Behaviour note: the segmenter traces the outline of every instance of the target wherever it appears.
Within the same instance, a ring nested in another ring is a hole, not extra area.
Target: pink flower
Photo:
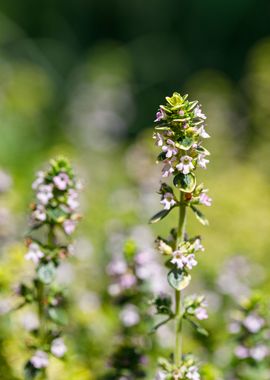
[[[56,187],[60,190],[64,190],[66,189],[68,185],[70,180],[68,175],[66,173],[62,172],[63,173],[60,173],[52,179]]]
[[[190,173],[190,171],[194,169],[194,166],[192,162],[192,157],[191,157],[187,155],[181,157],[180,162],[176,167],[178,170],[184,174],[186,174]]]
[[[168,192],[164,194],[161,201],[160,202],[164,207],[165,210],[169,210],[170,208],[176,204],[176,202],[173,194]]]
[[[45,351],[37,350],[33,357],[30,360],[30,362],[33,366],[34,367],[38,369],[45,368],[48,366],[49,362],[47,353],[43,352]]]
[[[211,206],[212,202],[212,198],[211,198],[205,193],[201,193],[199,197],[199,201],[202,205],[209,206],[207,207]]]
[[[37,265],[42,257],[44,257],[44,254],[40,249],[39,245],[36,243],[32,243],[29,245],[29,249],[28,251],[25,255],[25,259],[28,260],[32,260],[35,265]]]
[[[76,227],[77,223],[76,221],[68,219],[69,220],[64,221],[63,226],[64,230],[67,235],[71,235],[74,231]]]

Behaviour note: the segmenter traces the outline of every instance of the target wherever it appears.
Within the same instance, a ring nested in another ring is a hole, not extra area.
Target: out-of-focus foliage
[[[193,275],[193,291],[207,290],[210,318],[206,326],[210,333],[208,338],[196,336],[189,330],[190,339],[186,340],[184,350],[196,353],[211,363],[203,368],[205,380],[221,379],[220,370],[226,370],[228,355],[226,321],[235,298],[248,294],[251,286],[269,294],[270,204],[269,180],[270,172],[269,160],[270,46],[269,1],[241,0],[228,2],[198,1],[135,1],[43,2],[2,0],[0,7],[0,147],[0,182],[0,368],[1,380],[17,380],[22,378],[22,367],[26,357],[24,346],[27,335],[24,330],[35,322],[30,310],[21,310],[15,313],[9,312],[16,304],[16,286],[31,277],[31,269],[24,259],[23,236],[27,231],[28,204],[32,198],[31,185],[35,172],[48,158],[57,154],[69,155],[85,183],[82,204],[84,219],[77,237],[76,255],[58,271],[59,280],[66,288],[71,300],[67,311],[70,321],[67,330],[68,357],[64,363],[52,362],[49,379],[68,380],[94,380],[103,372],[106,359],[112,351],[111,343],[119,327],[119,318],[114,306],[105,297],[109,280],[105,271],[111,252],[121,250],[123,239],[128,235],[145,250],[153,249],[153,236],[168,230],[175,212],[151,231],[146,222],[159,206],[159,196],[153,197],[159,177],[158,168],[153,166],[155,154],[151,138],[153,108],[175,89],[200,100],[208,117],[209,149],[212,153],[211,169],[202,175],[209,188],[214,201],[208,212],[210,228],[202,227],[206,251]],[[172,343],[171,329],[165,326],[159,329],[160,354],[168,355]],[[157,258],[153,292],[164,290]],[[194,217],[189,217],[190,234],[198,234],[198,226]],[[255,264],[247,265],[245,259],[229,260],[234,254],[245,256]],[[196,342],[203,339],[204,349]]]

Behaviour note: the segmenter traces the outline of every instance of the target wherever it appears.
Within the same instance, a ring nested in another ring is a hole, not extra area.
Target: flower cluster
[[[79,214],[77,214],[78,202],[78,191],[79,186],[69,162],[62,157],[52,161],[47,171],[38,173],[37,177],[32,186],[35,191],[35,201],[32,205],[31,224],[31,232],[26,239],[27,251],[24,258],[33,262],[35,267],[35,276],[31,284],[21,284],[17,292],[23,299],[25,304],[36,305],[38,312],[38,319],[35,328],[31,330],[32,335],[29,347],[34,353],[25,365],[25,376],[30,379],[40,375],[45,374],[49,361],[50,354],[58,358],[64,357],[67,349],[62,336],[62,326],[67,323],[65,290],[55,283],[56,271],[61,262],[72,252],[71,237],[79,219]]]
[[[33,190],[36,192],[36,197],[35,201],[32,205],[31,223],[33,227],[37,228],[43,225],[54,225],[63,229],[66,235],[71,235],[75,229],[80,216],[77,212],[79,206],[78,197],[78,192],[81,188],[81,184],[77,182],[74,176],[73,170],[64,158],[60,158],[52,161],[48,171],[39,171],[35,180],[32,185]]]
[[[269,305],[259,296],[252,296],[243,302],[242,303],[240,309],[234,312],[233,317],[229,327],[230,332],[235,345],[233,364],[237,373],[245,363],[252,366],[263,365],[267,362],[268,368],[270,363],[270,347],[269,340],[270,334]]]
[[[155,132],[153,136],[157,146],[162,149],[156,160],[163,163],[162,173],[162,177],[174,176],[174,183],[181,191],[186,192],[185,201],[189,203],[193,203],[203,204],[207,206],[211,206],[211,198],[206,194],[208,189],[204,189],[203,185],[196,186],[196,178],[194,172],[197,167],[206,169],[209,159],[210,152],[203,146],[203,140],[210,137],[205,130],[205,125],[206,116],[202,113],[201,108],[197,101],[188,102],[188,95],[182,96],[175,92],[172,97],[166,97],[167,105],[161,105],[157,114]],[[168,191],[165,198],[171,199],[173,193]],[[164,203],[164,208],[169,206]]]
[[[173,177],[172,183],[173,187],[166,183],[161,183],[159,192],[163,209],[153,216],[149,222],[155,223],[163,219],[174,209],[178,208],[179,212],[177,228],[172,229],[168,240],[158,237],[156,241],[157,250],[166,258],[165,264],[169,271],[167,278],[170,286],[175,290],[175,296],[174,311],[172,307],[173,303],[169,296],[158,296],[154,302],[158,314],[164,314],[168,317],[155,326],[155,330],[171,320],[175,320],[175,332],[176,336],[173,363],[159,374],[159,379],[187,379],[200,380],[200,375],[192,357],[182,357],[182,340],[181,336],[182,320],[188,320],[199,334],[207,335],[207,331],[198,323],[207,318],[206,304],[203,296],[190,296],[183,299],[180,294],[189,284],[191,280],[190,271],[198,264],[197,257],[198,251],[204,251],[199,235],[191,239],[186,232],[187,209],[191,210],[203,225],[207,225],[208,221],[198,206],[211,206],[212,200],[208,195],[208,190],[202,183],[198,184],[195,172],[197,168],[206,169],[209,162],[209,152],[203,145],[203,140],[210,137],[206,130],[206,117],[197,101],[189,101],[187,95],[183,96],[176,92],[170,97],[166,97],[166,104],[160,106],[155,119],[155,131],[153,135],[156,145],[160,150],[156,161],[163,163],[162,172],[162,178]]]
[[[143,270],[147,252],[138,251],[134,241],[126,241],[122,256],[114,257],[107,267],[107,272],[111,279],[111,283],[108,288],[108,292],[112,299],[119,309],[119,319],[121,323],[118,340],[114,351],[109,359],[109,369],[106,374],[101,378],[104,380],[114,380],[118,379],[133,380],[146,377],[146,368],[147,358],[145,354],[145,347],[147,344],[148,334],[151,324],[151,320],[145,300],[149,294],[149,286]]]
[[[181,366],[176,366],[168,361],[164,359],[160,359],[159,363],[159,367],[161,368],[158,372],[156,376],[156,380],[200,380],[200,376],[198,367],[193,357],[187,355],[183,360]]]

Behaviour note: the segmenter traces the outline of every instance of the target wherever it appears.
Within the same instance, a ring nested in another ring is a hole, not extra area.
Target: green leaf
[[[151,224],[155,223],[161,220],[169,214],[172,209],[172,208],[168,210],[162,210],[160,211],[151,218],[149,222]]]
[[[157,160],[158,161],[160,161],[158,162],[165,160],[166,158],[166,152],[162,152],[158,155]]]
[[[175,145],[178,147],[183,150],[187,150],[190,149],[193,144],[193,139],[189,137],[185,137],[182,141],[180,141]]]
[[[60,325],[67,325],[68,323],[68,318],[66,313],[64,309],[60,308],[49,308],[48,311],[49,317],[56,323]]]
[[[174,177],[173,181],[174,185],[182,191],[184,192],[191,193],[194,189],[196,185],[196,178],[194,174],[192,173],[185,174],[181,173],[179,173]]]
[[[200,221],[199,222],[205,226],[209,225],[209,223],[207,219],[201,211],[195,207],[196,206],[191,205],[191,208],[195,214],[196,218]]]
[[[27,380],[31,380],[35,379],[39,372],[39,370],[34,367],[33,366],[30,362],[31,361],[28,361],[25,366],[24,369],[24,379]]]
[[[208,156],[209,154],[210,156],[210,153],[207,149],[202,146],[198,146],[196,149],[196,150],[198,153],[202,153]]]
[[[37,274],[40,281],[45,284],[50,284],[53,280],[55,276],[56,270],[54,265],[51,261],[50,263],[43,265],[41,265],[38,269]]]
[[[188,318],[187,319],[195,329],[197,333],[198,333],[204,336],[208,336],[209,335],[208,331],[199,324],[192,320]]]
[[[168,273],[168,281],[171,287],[175,289],[180,291],[186,288],[189,284],[191,280],[191,275],[185,272],[178,269],[174,269]]]
[[[191,111],[197,106],[198,102],[199,101],[193,101],[189,103],[188,111],[190,112]]]

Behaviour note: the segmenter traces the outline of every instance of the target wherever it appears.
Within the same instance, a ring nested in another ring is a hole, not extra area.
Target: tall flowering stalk
[[[186,232],[187,211],[191,210],[203,225],[208,225],[207,220],[198,206],[210,206],[212,199],[207,195],[208,191],[202,183],[198,183],[195,173],[197,168],[206,169],[210,154],[203,144],[203,140],[210,137],[205,129],[206,116],[202,113],[201,108],[197,101],[188,101],[188,95],[182,96],[175,92],[172,97],[166,97],[166,104],[160,106],[155,119],[156,126],[153,137],[157,146],[161,150],[156,161],[163,163],[162,172],[162,178],[173,177],[172,186],[165,182],[161,184],[160,190],[162,210],[152,217],[151,223],[157,222],[164,218],[174,209],[178,209],[178,226],[172,230],[168,239],[158,237],[156,242],[158,251],[162,253],[166,259],[166,265],[168,269],[168,281],[175,293],[174,311],[172,307],[172,301],[169,296],[160,295],[155,301],[158,314],[164,314],[168,317],[156,326],[158,327],[173,319],[175,323],[175,348],[172,362],[164,359],[160,361],[161,370],[156,378],[169,380],[184,379],[198,380],[200,377],[195,360],[191,355],[182,356],[182,325],[184,320],[188,321],[195,327],[197,331],[205,334],[206,332],[200,325],[199,321],[207,318],[206,304],[203,296],[190,296],[183,299],[182,292],[189,284],[191,280],[191,271],[197,264],[197,253],[204,250],[199,236],[189,238]]]
[[[149,260],[147,251],[139,251],[133,241],[128,241],[125,243],[123,255],[114,256],[107,268],[107,272],[111,279],[108,291],[112,301],[119,309],[120,329],[115,347],[108,362],[109,368],[107,372],[102,376],[102,380],[133,380],[146,378],[146,367],[148,359],[146,355],[146,347],[150,344],[148,335],[149,327],[152,323],[147,302],[150,295],[149,290],[149,280],[145,275],[145,263]]]
[[[269,301],[258,295],[254,295],[241,302],[237,310],[233,311],[232,318],[229,328],[232,342],[234,347],[234,351],[229,368],[228,379],[250,380],[254,379],[259,380],[266,380],[270,378],[270,345],[269,341],[270,335],[270,326]]]
[[[28,347],[32,353],[25,366],[25,379],[47,379],[47,373],[46,369],[49,364],[50,355],[60,358],[65,357],[66,347],[62,337],[62,328],[66,323],[67,317],[65,311],[66,302],[64,289],[55,283],[56,269],[72,252],[72,235],[80,218],[77,209],[79,205],[78,198],[78,190],[80,186],[75,177],[72,168],[67,160],[62,157],[51,161],[49,168],[45,171],[39,171],[32,187],[35,192],[35,199],[31,206],[30,232],[26,240],[27,250],[25,259],[33,262],[35,269],[35,275],[30,284],[20,284],[19,293],[25,303],[35,306],[38,317],[38,324],[33,328]]]

